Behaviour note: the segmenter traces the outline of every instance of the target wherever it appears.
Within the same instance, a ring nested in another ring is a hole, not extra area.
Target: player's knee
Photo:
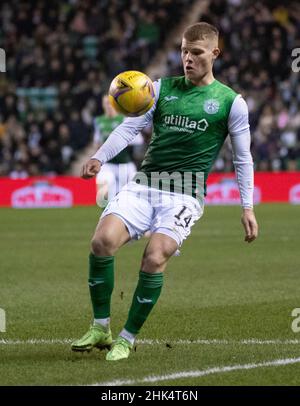
[[[145,272],[149,272],[151,273],[162,267],[163,267],[167,260],[167,258],[160,252],[152,252],[145,254],[145,255],[142,262],[142,270]]]
[[[114,255],[117,249],[116,245],[113,240],[110,236],[102,235],[98,236],[94,236],[91,242],[91,250],[95,256],[109,256]]]

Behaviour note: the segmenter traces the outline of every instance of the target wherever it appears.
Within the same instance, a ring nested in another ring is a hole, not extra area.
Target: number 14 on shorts
[[[188,214],[189,212],[188,208],[185,206],[183,206],[181,210],[176,214],[174,216],[176,220],[175,219],[175,224],[178,226],[186,228],[189,227],[190,223],[192,219],[192,213]]]

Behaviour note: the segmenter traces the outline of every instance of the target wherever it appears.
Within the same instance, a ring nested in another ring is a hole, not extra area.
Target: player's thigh
[[[102,246],[111,248],[115,250],[119,248],[130,240],[130,236],[125,224],[122,220],[113,214],[110,214],[100,219],[96,227],[92,240],[92,245],[97,246]]]

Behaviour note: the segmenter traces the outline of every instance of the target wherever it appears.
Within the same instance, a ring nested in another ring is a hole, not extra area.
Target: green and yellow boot
[[[112,347],[112,349],[108,352],[106,356],[106,360],[111,361],[117,361],[119,360],[128,358],[131,350],[133,346],[127,340],[120,336],[116,339],[116,340]]]
[[[94,348],[103,349],[111,349],[112,341],[112,334],[110,328],[106,329],[100,325],[94,325],[89,328],[87,333],[81,338],[73,342],[71,346],[72,351],[84,352],[85,351],[90,351]]]

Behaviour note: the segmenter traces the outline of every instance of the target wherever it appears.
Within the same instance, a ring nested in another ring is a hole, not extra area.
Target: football
[[[109,99],[111,104],[118,112],[127,116],[134,117],[142,115],[148,111],[153,105],[155,100],[155,96],[153,84],[150,78],[144,73],[137,71],[125,71],[116,76],[112,81],[109,90]]]

